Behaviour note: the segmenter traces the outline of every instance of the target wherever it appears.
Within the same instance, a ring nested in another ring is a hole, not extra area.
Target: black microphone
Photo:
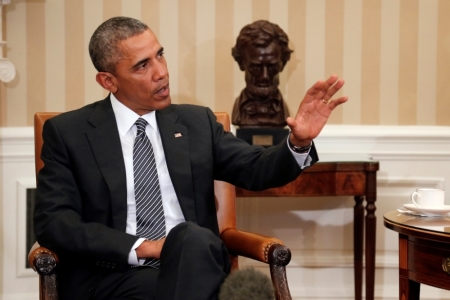
[[[219,300],[275,300],[274,291],[272,283],[269,277],[262,273],[252,268],[246,268],[246,269],[234,271],[228,276],[220,287]]]

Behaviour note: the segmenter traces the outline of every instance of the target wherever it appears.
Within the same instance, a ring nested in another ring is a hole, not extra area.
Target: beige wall
[[[288,33],[294,53],[281,77],[281,89],[293,114],[306,89],[315,81],[335,72],[347,80],[343,93],[350,97],[350,102],[336,111],[331,120],[335,124],[412,125],[450,125],[450,86],[447,82],[450,76],[450,1],[445,0],[202,0],[13,0],[4,9],[4,39],[8,42],[4,53],[17,69],[16,79],[9,83],[0,83],[0,127],[32,126],[32,117],[35,111],[67,111],[103,98],[105,94],[95,81],[95,73],[87,53],[87,45],[91,34],[102,21],[112,16],[123,15],[139,18],[148,24],[158,36],[165,50],[171,76],[171,89],[174,103],[194,103],[208,106],[217,111],[231,111],[234,100],[244,86],[243,75],[231,56],[231,48],[240,29],[245,25],[257,19],[266,19],[278,24]]]

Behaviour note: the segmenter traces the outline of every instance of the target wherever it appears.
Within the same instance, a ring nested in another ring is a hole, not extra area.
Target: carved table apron
[[[253,192],[240,188],[236,188],[236,193],[238,197],[301,197],[324,196],[354,196],[355,201],[354,212],[354,261],[355,299],[362,300],[363,246],[365,239],[366,295],[365,299],[370,300],[374,300],[375,264],[376,220],[375,212],[376,208],[375,204],[376,198],[376,173],[380,167],[378,161],[368,161],[345,161],[319,162],[306,170],[294,181],[282,187],[270,189],[258,192]],[[365,213],[363,202],[366,198]]]

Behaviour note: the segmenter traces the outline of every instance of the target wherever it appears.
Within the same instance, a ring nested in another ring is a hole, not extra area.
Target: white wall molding
[[[0,162],[5,161],[34,161],[34,132],[32,127],[0,127]]]
[[[353,270],[353,250],[339,250],[335,249],[327,250],[299,250],[291,249],[294,253],[292,256],[291,261],[288,265],[288,270],[306,268],[348,268]],[[395,251],[378,251],[376,259],[376,269],[398,269],[398,253]],[[246,258],[242,258],[240,262],[241,266],[244,267],[265,268],[267,265],[261,262]]]
[[[383,126],[361,125],[326,125],[321,133],[322,136],[333,137],[340,138],[338,137],[361,138],[381,138],[395,140],[402,139],[400,140],[415,139],[423,140],[436,139],[450,139],[449,127],[445,126]]]
[[[16,293],[18,294],[10,295],[0,295],[0,300],[38,300],[38,295],[35,293]]]
[[[438,126],[360,126],[338,125],[327,125],[323,130],[321,134],[316,140],[316,144],[320,155],[324,156],[344,153],[349,156],[358,155],[365,155],[376,160],[400,160],[404,161],[409,160],[450,160],[450,127]]]
[[[2,273],[0,287],[0,299],[9,300],[38,300],[38,292],[37,275],[31,270],[25,268],[25,262],[27,250],[25,244],[25,225],[26,201],[25,196],[27,187],[32,187],[35,181],[34,166],[34,136],[32,127],[12,127],[10,128],[0,128],[0,180],[1,184],[0,193],[0,219],[2,232],[0,234],[2,248],[0,248],[0,262]]]
[[[16,270],[18,278],[25,277],[33,277],[37,278],[37,274],[31,269],[26,267],[26,262],[24,258],[27,256],[30,250],[26,248],[26,227],[27,197],[27,189],[31,189],[36,188],[36,181],[34,177],[29,178],[19,178],[16,183],[17,189],[17,233],[18,231],[17,245]]]

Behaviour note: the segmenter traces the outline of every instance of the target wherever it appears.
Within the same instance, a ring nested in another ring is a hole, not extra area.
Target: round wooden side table
[[[384,226],[399,233],[399,299],[417,300],[420,299],[420,283],[440,288],[450,290],[450,216],[424,217],[403,214],[396,211],[392,211],[384,214]]]

